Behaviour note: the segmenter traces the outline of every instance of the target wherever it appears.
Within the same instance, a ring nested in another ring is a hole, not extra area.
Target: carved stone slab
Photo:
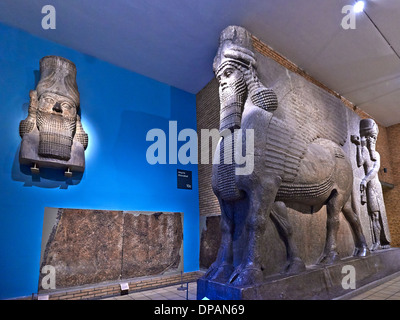
[[[64,209],[55,209],[55,212],[45,214],[42,246],[41,269],[46,265],[55,267],[56,285],[57,289],[145,276],[151,276],[180,271],[183,266],[183,214],[166,212],[139,212],[96,210]],[[47,274],[40,274],[39,285],[39,291],[43,290],[41,284],[42,278]]]
[[[200,228],[201,232],[200,247],[200,268],[209,268],[216,259],[217,254],[221,241],[220,219],[220,215],[212,215],[208,216],[200,216]]]
[[[183,223],[181,214],[177,213],[163,213],[161,212],[150,214],[135,212],[126,212],[124,216],[123,250],[122,271],[122,278],[128,278],[159,274],[178,269],[182,261],[181,260],[183,254],[182,250],[183,238]]]
[[[42,265],[50,265],[56,268],[56,288],[76,286],[86,284],[118,279],[120,275],[122,256],[122,239],[121,235],[123,231],[123,215],[122,211],[110,211],[82,210],[63,209],[58,212],[57,224],[53,227],[53,232],[50,236],[45,250]]]

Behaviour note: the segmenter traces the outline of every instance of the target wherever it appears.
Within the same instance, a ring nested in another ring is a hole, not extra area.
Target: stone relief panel
[[[200,216],[200,269],[208,269],[215,260],[217,256],[217,253],[221,240],[220,219],[220,215],[211,215],[207,216]]]
[[[183,249],[182,245],[183,241],[183,223],[181,214],[161,213],[148,214],[137,212],[125,212],[124,219],[123,248],[122,271],[122,278],[130,278],[143,276],[163,274],[168,272],[181,270],[182,266]]]
[[[41,270],[45,266],[52,266],[55,270],[55,289],[59,289],[111,281],[174,273],[180,272],[183,268],[183,213],[161,212],[124,211],[65,209],[47,209],[45,215],[42,241]],[[41,284],[43,277],[47,275],[41,273],[39,281],[39,291],[43,290]]]
[[[380,155],[375,149],[377,139],[379,132],[379,128],[373,119],[362,119],[359,123],[359,135],[351,135],[351,141],[354,145],[355,153],[354,157],[357,169],[354,170],[355,182],[354,190],[355,196],[355,200],[361,220],[364,226],[367,241],[370,245],[369,249],[372,251],[389,248],[391,240],[383,195],[382,186],[378,176],[380,168]]]

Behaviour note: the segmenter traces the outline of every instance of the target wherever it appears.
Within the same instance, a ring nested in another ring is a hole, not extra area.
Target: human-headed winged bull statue
[[[354,255],[365,256],[367,252],[367,247],[358,218],[351,205],[351,197],[353,185],[353,170],[350,162],[342,147],[347,139],[347,131],[345,125],[335,119],[335,110],[318,109],[314,102],[299,99],[299,91],[305,89],[300,87],[268,88],[263,85],[257,75],[256,60],[250,35],[243,27],[231,26],[221,32],[219,49],[212,65],[219,84],[220,108],[220,134],[226,138],[221,138],[216,150],[219,162],[213,165],[212,186],[221,208],[221,225],[222,239],[216,260],[205,274],[203,278],[241,286],[261,282],[263,278],[262,248],[272,244],[264,243],[262,235],[267,223],[273,222],[284,239],[287,255],[286,273],[297,273],[305,270],[305,265],[301,258],[292,236],[293,228],[289,221],[287,208],[295,205],[297,210],[305,213],[316,212],[326,204],[327,220],[326,242],[319,263],[331,263],[339,258],[337,251],[337,233],[339,226],[339,215],[342,211],[354,234],[355,246]],[[232,150],[236,138],[242,143],[240,150],[251,154],[254,159],[254,168],[245,174],[237,174],[240,165],[234,162],[228,163],[224,162],[226,150],[231,148],[232,155],[239,150]],[[246,234],[242,244],[243,249],[238,258],[233,246],[238,229]],[[254,149],[250,151],[246,143],[247,131],[252,130],[254,138]],[[280,93],[279,102],[275,90],[287,90]],[[341,103],[338,99],[332,96],[333,103]],[[241,130],[241,136],[232,133]]]

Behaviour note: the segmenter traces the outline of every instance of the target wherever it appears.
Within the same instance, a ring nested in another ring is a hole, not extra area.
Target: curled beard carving
[[[37,112],[37,126],[39,130],[39,147],[38,154],[43,157],[52,158],[68,161],[71,157],[71,149],[76,126],[76,119],[74,118],[62,117],[58,115],[38,111]]]
[[[232,85],[220,89],[220,102],[221,106],[220,115],[220,132],[226,129],[231,129],[231,130],[240,128],[241,124],[241,117],[243,109],[244,104],[246,99],[247,87],[243,76],[235,81]]]
[[[228,86],[220,87],[220,102],[221,106],[220,115],[220,134],[225,130],[229,130],[233,133],[234,129],[240,129],[243,109],[247,96],[247,84],[242,76]],[[221,198],[228,201],[232,201],[240,199],[243,197],[243,193],[237,188],[235,181],[235,168],[236,166],[234,157],[235,149],[235,133],[222,138],[220,145],[220,162],[218,166],[218,172],[217,176],[219,189]],[[225,163],[225,151],[230,155],[229,163]]]

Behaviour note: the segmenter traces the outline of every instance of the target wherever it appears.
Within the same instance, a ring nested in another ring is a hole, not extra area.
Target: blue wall
[[[0,299],[30,295],[37,292],[43,219],[45,207],[122,210],[171,211],[184,213],[184,272],[198,270],[199,252],[199,218],[197,165],[149,165],[146,160],[146,150],[153,143],[146,140],[146,133],[152,128],[161,128],[167,133],[169,120],[177,120],[178,131],[187,128],[196,129],[196,103],[194,95],[110,64],[70,49],[0,24],[0,221]],[[34,89],[39,77],[39,59],[47,55],[59,55],[71,60],[77,65],[77,82],[81,96],[82,124],[89,136],[89,144],[86,154],[86,170],[82,176],[68,180],[61,175],[57,176],[44,170],[39,178],[30,175],[29,168],[21,167],[18,160],[20,140],[18,132],[19,122],[27,116],[30,90]],[[193,190],[177,189],[177,168],[193,171]],[[184,143],[179,141],[178,147]]]

